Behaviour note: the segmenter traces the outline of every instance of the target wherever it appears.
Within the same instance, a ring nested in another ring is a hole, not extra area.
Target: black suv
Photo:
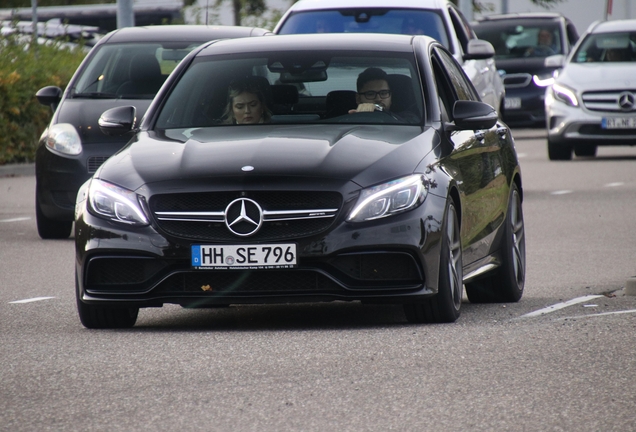
[[[547,65],[546,58],[556,55],[567,56],[578,38],[577,30],[569,19],[558,13],[516,13],[514,14],[494,15],[485,17],[473,23],[473,27],[478,37],[490,42],[495,47],[495,62],[504,81],[506,94],[503,112],[504,120],[511,125],[522,126],[545,126],[545,114],[544,101],[546,87],[552,84],[555,67]],[[550,62],[550,64],[559,64],[562,62]]]

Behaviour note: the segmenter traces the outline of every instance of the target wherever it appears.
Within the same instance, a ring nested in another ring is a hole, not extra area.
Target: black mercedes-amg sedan
[[[109,135],[132,134],[127,146],[107,160],[79,190],[75,211],[76,291],[80,321],[88,328],[133,327],[141,308],[177,304],[187,307],[216,307],[240,304],[346,301],[403,305],[408,322],[453,322],[459,317],[464,285],[470,302],[516,302],[522,297],[526,267],[521,174],[511,133],[492,107],[482,102],[461,67],[440,43],[426,36],[337,34],[275,36],[210,42],[188,54],[168,78],[140,122],[133,105],[106,110],[99,119],[100,130]]]

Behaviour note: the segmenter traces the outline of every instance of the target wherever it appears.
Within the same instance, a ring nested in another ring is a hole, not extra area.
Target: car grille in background
[[[636,95],[636,90],[616,90],[612,91],[602,91],[586,92],[582,94],[582,100],[585,108],[592,111],[615,112],[627,113],[636,111],[636,105],[634,102]],[[622,107],[620,102],[623,102]]]
[[[503,76],[503,80],[505,88],[519,88],[528,86],[532,79],[532,75],[525,73],[521,73],[517,74],[507,74]]]
[[[88,173],[92,173],[96,172],[99,167],[108,159],[108,156],[93,156],[95,157],[90,157],[87,161],[87,169]]]
[[[223,221],[223,214],[227,206],[234,200],[241,197],[248,198],[258,203],[265,212],[299,212],[301,216],[286,220],[264,220],[263,225],[256,234],[242,239],[252,241],[281,240],[313,235],[323,232],[330,227],[342,205],[341,195],[336,192],[296,192],[284,192],[251,192],[247,193],[227,192],[192,193],[156,195],[150,198],[150,208],[159,227],[169,235],[185,239],[200,241],[235,241],[241,238],[230,232]],[[166,214],[197,213],[217,213],[213,220],[201,220],[194,217],[165,217]],[[305,209],[325,213],[324,216],[301,215]]]

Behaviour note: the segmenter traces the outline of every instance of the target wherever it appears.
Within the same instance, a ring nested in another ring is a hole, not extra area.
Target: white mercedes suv
[[[595,157],[598,145],[636,145],[636,20],[615,20],[595,23],[590,26],[567,59],[564,67],[546,93],[545,104],[548,133],[548,154],[550,160],[570,160],[573,155]]]

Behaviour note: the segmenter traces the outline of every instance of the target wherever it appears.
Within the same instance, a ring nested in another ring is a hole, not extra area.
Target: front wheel
[[[438,294],[419,302],[404,305],[404,311],[408,321],[414,323],[447,323],[456,321],[459,317],[463,291],[463,267],[459,220],[454,204],[450,202],[447,207],[444,228],[442,232],[440,264],[439,273]]]
[[[89,329],[103,329],[126,328],[133,327],[136,322],[138,316],[139,308],[127,307],[120,307],[91,305],[84,303],[80,298],[80,294],[79,285],[76,278],[76,300],[79,317],[82,324]]]
[[[43,239],[65,239],[70,236],[72,229],[73,221],[60,221],[51,219],[45,216],[40,206],[39,199],[36,191],[36,222],[39,236]]]
[[[517,185],[513,184],[510,196],[507,215],[503,229],[503,237],[501,245],[501,266],[490,275],[466,284],[466,291],[468,299],[472,303],[515,302],[519,301],[523,294],[526,270],[525,233],[521,196]]]
[[[557,144],[548,139],[548,152],[549,160],[572,160],[572,147],[569,145]]]

